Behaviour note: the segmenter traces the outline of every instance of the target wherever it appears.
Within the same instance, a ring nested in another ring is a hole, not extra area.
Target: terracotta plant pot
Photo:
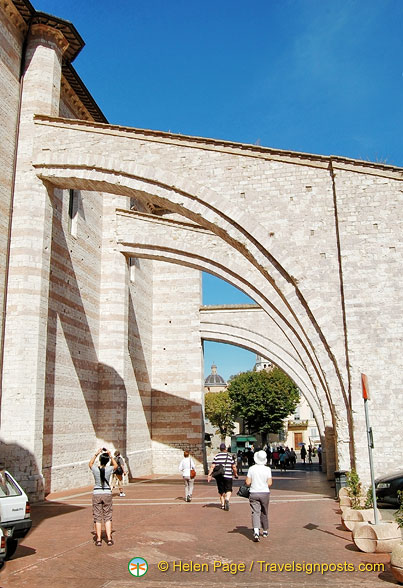
[[[390,562],[392,574],[399,583],[403,583],[403,542],[399,542],[394,545],[391,554],[391,560]]]
[[[357,548],[361,551],[368,553],[390,553],[395,545],[401,543],[401,533],[397,523],[390,521],[384,521],[377,524],[368,523],[363,525],[358,525],[353,531],[353,540]]]

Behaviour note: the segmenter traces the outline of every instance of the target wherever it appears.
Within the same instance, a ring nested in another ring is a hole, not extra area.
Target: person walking
[[[93,514],[96,538],[95,546],[102,546],[102,520],[104,520],[106,536],[107,536],[107,545],[110,546],[114,544],[112,537],[112,514],[113,510],[112,503],[112,490],[110,484],[111,476],[118,466],[110,451],[102,447],[90,460],[89,465],[94,477],[94,486],[92,500]],[[99,467],[93,464],[99,455]]]
[[[280,469],[282,471],[286,471],[287,463],[287,452],[283,449],[285,448],[281,448],[280,453],[279,459]]]
[[[291,448],[290,453],[290,467],[293,469],[295,469],[296,461],[297,457],[295,452],[293,448]]]
[[[272,464],[273,468],[277,469],[279,462],[280,454],[280,450],[278,446],[277,448],[275,448],[272,454]]]
[[[262,536],[267,539],[269,532],[269,527],[268,512],[270,493],[270,488],[272,484],[272,477],[271,468],[266,465],[267,461],[267,456],[265,451],[257,451],[254,456],[255,465],[251,466],[248,471],[245,484],[250,487],[250,494],[249,498],[252,514],[253,540],[258,543],[260,539],[260,529],[262,529]]]
[[[221,509],[229,511],[230,505],[230,499],[232,492],[233,477],[238,478],[235,461],[232,455],[228,453],[225,443],[220,443],[220,451],[214,458],[208,473],[207,480],[209,484],[213,478],[212,474],[215,467],[222,464],[224,468],[224,473],[215,476],[218,492],[220,496]]]
[[[237,473],[239,475],[237,476],[242,475],[242,451],[240,450],[238,450],[237,455]]]
[[[318,456],[319,469],[321,470],[322,462],[322,447],[320,443],[317,450]]]
[[[185,502],[191,502],[192,498],[193,491],[194,485],[194,480],[195,474],[192,478],[192,469],[195,473],[195,465],[190,455],[190,451],[184,451],[184,457],[179,465],[179,472],[182,474],[185,488]]]
[[[305,465],[306,454],[307,455],[306,449],[304,443],[301,447],[300,455],[301,459]]]
[[[123,490],[123,476],[127,473],[125,461],[117,449],[114,453],[116,463],[118,467],[114,472],[112,487],[112,489],[117,486],[119,490],[119,497],[125,497],[125,494]]]

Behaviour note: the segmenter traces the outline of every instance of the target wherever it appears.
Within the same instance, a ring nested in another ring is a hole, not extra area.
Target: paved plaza
[[[49,496],[47,501],[32,506],[33,529],[20,545],[14,558],[7,563],[0,575],[0,587],[107,588],[182,586],[196,588],[211,585],[255,588],[266,586],[286,587],[359,586],[374,587],[396,585],[388,567],[389,554],[366,554],[357,551],[351,539],[351,534],[341,529],[338,505],[334,498],[334,489],[316,466],[300,465],[298,469],[285,473],[275,470],[270,505],[270,537],[257,543],[252,541],[249,501],[233,496],[229,513],[219,508],[215,482],[208,484],[205,476],[197,476],[193,501],[186,504],[183,499],[183,483],[179,476],[153,477],[133,480],[126,488],[126,497],[114,497],[113,546],[95,547],[92,530],[91,501],[91,487]],[[148,572],[141,577],[132,576],[128,570],[129,562],[138,556],[148,562]],[[309,573],[311,564],[323,564],[324,573],[317,571]],[[332,564],[338,564],[343,571],[324,571]],[[375,571],[357,571],[361,564]],[[393,511],[388,510],[386,516],[391,517]]]

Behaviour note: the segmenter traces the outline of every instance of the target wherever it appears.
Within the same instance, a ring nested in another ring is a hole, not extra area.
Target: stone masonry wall
[[[368,454],[363,401],[361,393],[360,373],[365,373],[368,377],[371,399],[368,404],[371,425],[373,429],[375,474],[394,471],[403,458],[401,416],[403,412],[403,355],[402,351],[403,323],[401,284],[403,249],[403,221],[401,213],[403,206],[403,185],[401,181],[380,174],[367,177],[346,170],[336,169],[335,187],[338,205],[339,223],[343,270],[349,361],[352,378],[352,404],[354,413],[355,441],[358,470],[361,477],[368,479]]]
[[[8,249],[9,218],[12,190],[14,158],[20,87],[19,81],[22,46],[25,30],[22,19],[12,5],[0,0],[0,135],[0,310],[0,359],[2,356],[2,348],[3,344],[2,335],[3,325],[6,269]],[[0,360],[0,371],[2,367]]]
[[[82,485],[88,483],[88,461],[94,450],[97,427],[99,310],[101,253],[102,197],[96,193],[77,192],[78,204],[76,226],[73,234],[69,210],[70,190],[55,190],[53,202],[53,218],[48,323],[47,331],[45,412],[44,419],[43,470],[46,492],[67,488],[73,484]]]
[[[201,275],[198,271],[162,262],[155,261],[153,275],[153,358],[152,381],[152,416],[153,472],[176,474],[185,449],[190,449],[201,473],[203,467],[204,433],[202,427],[202,396],[203,390],[202,349],[199,331],[199,310],[201,302]]]
[[[351,464],[348,456],[359,461],[364,478],[368,473],[367,459],[362,452],[352,450],[352,420],[361,422],[360,416],[351,410],[350,401],[360,394],[358,371],[362,368],[349,362],[361,348],[360,365],[368,365],[376,356],[384,367],[401,349],[401,301],[397,302],[401,279],[393,263],[385,270],[381,255],[388,240],[395,242],[386,250],[392,255],[401,231],[398,207],[384,219],[384,226],[369,234],[367,223],[372,222],[375,207],[382,211],[399,202],[402,177],[401,170],[335,158],[274,152],[251,146],[226,145],[219,142],[102,126],[80,125],[80,131],[62,122],[48,121],[40,133],[44,148],[52,142],[52,133],[62,133],[64,146],[69,143],[71,155],[44,152],[42,156],[52,166],[44,176],[54,181],[58,174],[80,176],[80,182],[113,182],[120,172],[118,190],[127,182],[127,194],[132,190],[149,191],[158,204],[183,214],[231,242],[235,248],[253,255],[253,264],[260,262],[262,272],[268,267],[275,286],[290,305],[290,314],[283,313],[285,320],[299,323],[298,332],[304,336],[323,383],[334,418],[339,467],[348,468]],[[376,339],[366,337],[366,346],[360,345],[368,330],[360,328],[360,311],[356,315],[354,296],[346,307],[349,285],[369,324],[375,325],[384,311],[385,300],[372,294],[385,288],[384,274],[388,278],[388,321],[382,321],[381,333],[386,344],[376,347]],[[397,456],[376,457],[378,472],[393,468]],[[401,436],[400,424],[389,419],[382,423],[394,440]],[[392,398],[400,396],[400,382],[397,376],[389,381]],[[363,198],[360,192],[365,186],[375,197],[380,189],[382,197]],[[96,165],[103,170],[86,175],[84,165]],[[237,274],[248,275],[248,263],[245,259]],[[261,291],[268,295],[273,289],[268,279]],[[80,158],[83,164],[79,172],[71,170]],[[371,277],[372,292],[365,288],[369,272]],[[282,311],[280,295],[272,301]],[[100,140],[102,132],[102,154],[99,149]],[[336,168],[336,180],[331,169]],[[361,251],[365,257],[360,264]]]

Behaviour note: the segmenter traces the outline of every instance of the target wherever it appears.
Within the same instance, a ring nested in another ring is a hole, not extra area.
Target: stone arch
[[[201,339],[205,340],[231,344],[244,348],[269,360],[280,368],[292,378],[307,400],[313,411],[320,430],[324,435],[325,425],[325,418],[321,406],[303,367],[292,354],[262,333],[257,332],[257,328],[249,328],[243,322],[239,324],[232,319],[230,307],[224,309],[204,307],[201,311]],[[243,308],[234,308],[234,312],[238,310],[237,319],[240,319]],[[256,309],[259,314],[262,310]],[[251,310],[244,307],[245,311]]]
[[[269,289],[275,293],[276,301],[272,308],[281,316],[285,317],[310,351],[328,390],[330,405],[338,423],[337,433],[340,440],[339,466],[349,467],[351,457],[346,450],[352,437],[349,403],[338,363],[308,304],[294,279],[264,246],[264,229],[251,219],[241,210],[227,201],[223,207],[223,198],[210,188],[177,176],[164,170],[150,169],[139,164],[115,161],[88,153],[84,156],[77,156],[73,149],[64,153],[62,159],[58,152],[41,151],[35,163],[38,176],[43,180],[61,188],[67,187],[130,196],[153,202],[187,218],[215,234],[241,255],[245,262],[245,268],[254,267],[266,282],[267,286],[262,291]]]

